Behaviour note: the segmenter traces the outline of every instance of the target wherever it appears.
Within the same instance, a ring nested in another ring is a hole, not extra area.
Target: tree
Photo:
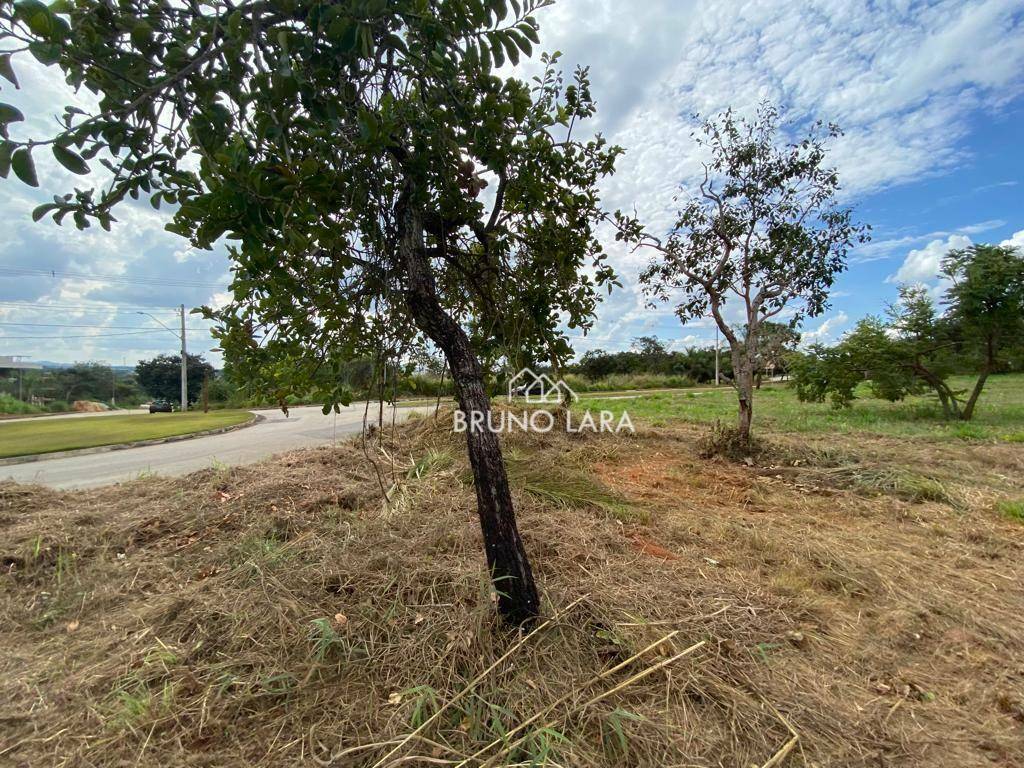
[[[120,379],[109,364],[91,361],[89,362],[78,362],[70,366],[52,370],[40,383],[40,393],[66,402],[77,400],[91,400],[109,403],[113,394],[121,404],[135,399],[139,393],[134,381]]]
[[[543,71],[531,84],[494,74],[507,61],[516,64],[539,40],[532,12],[547,0],[433,0],[259,0],[250,3],[170,4],[157,0],[120,4],[89,0],[47,8],[36,0],[26,0],[0,13],[0,29],[37,59],[60,66],[70,84],[98,93],[100,109],[91,115],[71,106],[49,144],[57,160],[78,173],[99,155],[110,172],[104,190],[78,190],[36,210],[35,215],[110,226],[114,207],[128,196],[150,194],[152,203],[176,205],[170,228],[204,249],[226,237],[235,266],[231,306],[212,313],[225,354],[246,382],[281,401],[291,392],[314,392],[330,407],[347,399],[344,384],[325,384],[345,361],[381,350],[400,356],[421,333],[445,354],[462,410],[489,414],[481,358],[540,348],[563,358],[571,351],[560,327],[588,328],[602,288],[614,280],[593,231],[601,213],[595,182],[612,171],[619,150],[598,137],[581,142],[573,128],[595,112],[585,68],[566,81],[556,69],[556,56],[542,57]],[[489,431],[469,430],[467,440],[487,558],[503,616],[515,622],[530,620],[538,611],[538,595],[517,526],[498,437]],[[31,155],[42,143],[10,140],[2,146],[18,178],[36,184]]]
[[[953,283],[945,292],[948,320],[955,328],[958,352],[967,356],[975,365],[979,377],[958,415],[962,420],[970,420],[988,377],[1000,367],[1004,355],[1019,343],[1024,330],[1024,259],[1018,248],[981,244],[964,249],[952,250],[942,261],[942,274]]]
[[[819,315],[828,305],[828,292],[836,275],[845,268],[846,253],[853,243],[867,240],[867,228],[853,221],[851,209],[838,206],[839,180],[835,170],[824,166],[826,141],[841,135],[837,126],[814,123],[800,142],[783,145],[779,136],[779,112],[769,104],[762,104],[752,122],[734,116],[730,110],[705,123],[694,140],[710,154],[697,195],[683,206],[671,231],[664,238],[645,233],[637,221],[620,218],[617,237],[655,249],[657,256],[641,274],[641,281],[654,302],[679,300],[675,312],[683,323],[711,315],[729,344],[739,407],[738,434],[741,442],[749,442],[753,408],[754,377],[760,354],[761,325],[785,310],[794,327],[803,317]],[[734,301],[739,303],[743,321],[735,327],[725,318]]]
[[[765,321],[759,325],[756,342],[757,352],[754,358],[754,367],[756,382],[756,388],[760,389],[764,372],[773,373],[777,370],[785,370],[788,357],[796,349],[801,337],[791,324]]]
[[[889,320],[866,318],[834,348],[813,347],[807,355],[792,359],[798,395],[802,400],[821,401],[828,395],[836,406],[848,406],[854,398],[854,391],[859,382],[869,379],[872,395],[894,401],[928,389],[934,392],[947,418],[970,421],[988,376],[1004,364],[1004,356],[1017,348],[1024,325],[1024,260],[1015,249],[1000,246],[980,245],[950,252],[942,261],[942,273],[951,283],[944,293],[945,313],[940,314],[928,290],[922,286],[901,286],[899,300],[888,309]],[[969,371],[978,375],[969,395],[954,389],[947,380],[952,373]]]
[[[152,359],[138,362],[135,369],[136,377],[143,390],[151,397],[171,401],[178,401],[181,397],[181,359],[180,355],[160,355]],[[188,400],[190,404],[197,402],[202,390],[204,379],[213,379],[216,375],[214,368],[200,355],[187,354],[187,365]]]

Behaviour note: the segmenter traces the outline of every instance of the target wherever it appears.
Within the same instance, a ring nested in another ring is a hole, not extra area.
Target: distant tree
[[[144,391],[152,397],[176,402],[180,401],[181,355],[161,355],[152,359],[138,362],[135,369],[136,378]],[[213,379],[216,375],[214,368],[201,356],[189,354],[187,360],[188,399],[190,404],[198,401],[201,395],[204,379]]]
[[[760,390],[763,374],[785,371],[787,358],[796,348],[800,341],[801,335],[795,330],[791,324],[765,321],[760,324],[757,335],[757,351],[754,357],[754,364],[756,383],[756,388]]]
[[[958,415],[962,420],[970,420],[988,377],[1005,363],[1005,356],[1020,348],[1024,329],[1024,257],[1018,248],[980,244],[964,249],[952,250],[942,261],[942,274],[953,283],[945,293],[944,302],[947,306],[947,321],[954,326],[958,352],[972,362],[978,375],[974,386]]]
[[[540,73],[531,84],[502,74],[502,66],[530,55],[539,38],[533,12],[547,0],[360,0],[356,2],[169,3],[164,0],[43,2],[25,0],[0,12],[0,34],[16,42],[9,65],[29,56],[60,67],[69,83],[91,93],[62,112],[49,104],[41,112],[61,114],[52,134],[28,140],[13,136],[1,146],[17,178],[38,186],[32,155],[46,146],[71,172],[94,173],[97,189],[77,189],[36,209],[33,216],[111,227],[114,208],[127,198],[147,194],[154,205],[173,204],[172,230],[204,249],[226,237],[234,264],[233,301],[219,312],[205,311],[219,323],[222,349],[252,390],[276,400],[312,392],[329,408],[347,401],[350,392],[337,374],[348,359],[408,345],[420,333],[443,350],[462,409],[490,420],[483,361],[514,354],[566,357],[571,352],[564,330],[589,328],[600,294],[615,278],[594,232],[602,211],[596,182],[612,170],[620,150],[596,136],[579,136],[579,125],[596,113],[585,68],[564,79],[553,57],[542,56]],[[539,599],[517,524],[498,436],[485,428],[466,431],[486,556],[503,616],[517,623],[537,615]],[[5,125],[23,117],[8,106],[0,114]]]
[[[653,248],[659,254],[640,277],[648,293],[656,301],[679,301],[675,312],[684,323],[711,315],[730,346],[734,385],[739,401],[738,433],[742,442],[749,442],[753,410],[754,377],[758,365],[762,324],[787,309],[794,326],[802,317],[819,315],[828,305],[828,293],[836,275],[845,268],[847,250],[855,243],[867,240],[867,228],[853,221],[852,211],[837,204],[839,185],[837,171],[824,165],[826,141],[841,134],[835,125],[812,124],[802,140],[788,145],[779,136],[779,112],[769,104],[762,104],[753,121],[736,118],[730,110],[704,124],[695,141],[710,153],[698,194],[684,205],[666,239],[646,233],[637,222],[620,219],[618,237]],[[726,306],[738,302],[743,320],[736,328],[726,320]]]
[[[655,359],[666,356],[669,352],[666,346],[655,336],[643,336],[632,339],[631,349],[647,359]]]
[[[889,321],[872,318],[863,319],[852,332],[833,348],[816,347],[791,359],[798,395],[803,400],[822,401],[827,395],[837,407],[851,404],[857,384],[868,379],[873,395],[894,401],[929,388],[935,394],[947,418],[970,421],[989,375],[1006,365],[1006,356],[1017,351],[1024,328],[1024,259],[1017,250],[1003,246],[981,245],[950,252],[942,261],[942,274],[951,282],[944,294],[945,313],[940,313],[926,288],[919,286],[901,286],[899,301],[888,309]],[[969,393],[955,390],[947,380],[955,372],[972,372],[978,375]]]
[[[70,403],[75,400],[89,400],[109,403],[113,394],[122,402],[129,402],[139,393],[133,382],[122,377],[117,376],[109,364],[98,362],[78,362],[73,365],[53,370],[40,382],[40,390],[47,396]]]

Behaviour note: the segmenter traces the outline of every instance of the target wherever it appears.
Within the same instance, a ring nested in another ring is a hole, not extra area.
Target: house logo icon
[[[534,404],[556,404],[564,402],[568,403],[578,401],[578,395],[562,380],[555,381],[545,374],[538,374],[528,368],[522,368],[508,383],[508,398],[510,402],[518,397],[524,397],[527,403]]]

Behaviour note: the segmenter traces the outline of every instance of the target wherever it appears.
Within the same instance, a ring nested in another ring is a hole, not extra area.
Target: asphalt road
[[[99,486],[135,478],[144,473],[178,476],[217,464],[236,465],[252,463],[281,452],[327,444],[362,430],[366,404],[354,404],[338,413],[324,416],[320,407],[294,407],[286,417],[281,411],[260,411],[264,421],[249,427],[221,434],[155,445],[38,461],[0,467],[0,478],[26,483],[38,483],[61,489]],[[395,408],[395,420],[401,422],[413,411],[432,412],[433,406]],[[372,424],[377,421],[378,408],[372,403],[368,418]],[[391,409],[385,408],[385,423],[391,423]]]

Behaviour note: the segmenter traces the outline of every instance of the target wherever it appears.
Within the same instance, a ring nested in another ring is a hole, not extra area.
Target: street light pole
[[[186,337],[185,320],[185,308],[183,304],[180,307],[181,323],[181,412],[187,411],[188,407],[187,361]]]
[[[183,304],[179,308],[180,314],[180,321],[181,327],[180,334],[151,314],[147,312],[138,311],[137,314],[148,316],[174,335],[180,337],[181,347],[181,411],[187,411],[188,405],[187,396],[187,353],[185,319],[185,308]]]

